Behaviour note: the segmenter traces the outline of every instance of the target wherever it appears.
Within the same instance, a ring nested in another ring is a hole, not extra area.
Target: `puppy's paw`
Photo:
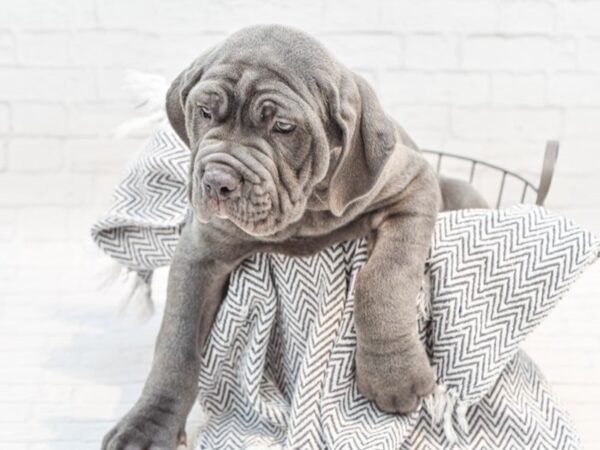
[[[435,387],[435,379],[426,353],[420,341],[416,340],[411,344],[390,352],[380,353],[365,350],[359,343],[357,347],[356,360],[356,379],[359,392],[368,399],[373,401],[381,410],[391,413],[410,413],[417,409],[420,399],[432,393]]]
[[[102,450],[140,450],[144,449],[157,450],[174,450],[187,443],[185,432],[173,416],[159,408],[134,408],[112,429],[105,436],[102,443]]]

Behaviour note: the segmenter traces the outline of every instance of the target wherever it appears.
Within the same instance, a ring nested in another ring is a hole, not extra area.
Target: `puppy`
[[[193,215],[183,228],[170,271],[166,306],[152,366],[141,397],[126,416],[105,437],[102,448],[112,450],[130,448],[174,448],[183,438],[184,423],[197,394],[197,380],[202,349],[227,286],[228,276],[241,261],[256,252],[276,252],[292,255],[309,255],[340,241],[369,236],[369,257],[355,283],[356,377],[359,391],[384,411],[401,414],[415,410],[421,397],[431,394],[435,383],[427,355],[417,335],[416,300],[436,218],[443,202],[439,179],[405,131],[384,113],[370,85],[335,60],[318,42],[300,31],[279,26],[256,26],[239,31],[202,55],[176,78],[168,91],[166,107],[171,126],[190,149],[189,199]],[[446,182],[445,193],[454,207],[477,206],[478,196],[467,205],[460,202],[466,186]]]

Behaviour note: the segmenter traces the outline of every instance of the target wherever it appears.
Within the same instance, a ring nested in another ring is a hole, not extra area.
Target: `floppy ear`
[[[200,56],[187,68],[175,78],[168,90],[166,96],[166,110],[167,116],[172,127],[183,142],[189,147],[190,143],[186,127],[185,112],[185,105],[188,95],[191,90],[201,78],[205,69],[207,56],[213,50],[211,49]]]
[[[373,90],[363,78],[357,75],[343,75],[339,88],[335,90],[334,98],[330,100],[330,114],[341,130],[342,142],[342,151],[329,184],[329,202],[332,213],[339,217],[352,204],[368,194],[375,186],[396,143],[396,131],[394,123],[386,116]]]

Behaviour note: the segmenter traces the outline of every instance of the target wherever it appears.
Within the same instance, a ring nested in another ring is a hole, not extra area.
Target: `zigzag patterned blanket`
[[[426,267],[431,281],[430,298],[419,313],[419,328],[437,375],[438,389],[415,414],[401,416],[385,414],[358,393],[354,379],[353,281],[367,257],[365,239],[342,243],[308,258],[291,258],[278,255],[259,254],[245,261],[232,275],[229,289],[205,348],[200,377],[200,401],[210,417],[199,432],[198,449],[288,448],[293,449],[496,449],[578,449],[578,441],[570,420],[555,400],[537,366],[517,347],[562,297],[580,273],[598,257],[600,243],[593,235],[565,218],[537,207],[522,206],[500,211],[473,210],[440,214]],[[141,275],[139,286],[145,287],[153,269],[169,263],[187,210],[185,186],[189,153],[169,128],[157,132],[116,191],[112,209],[93,227],[94,240],[105,252]]]

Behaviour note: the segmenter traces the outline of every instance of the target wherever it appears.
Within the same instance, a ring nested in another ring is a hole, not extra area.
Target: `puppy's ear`
[[[329,197],[330,209],[334,215],[339,216],[353,203],[367,195],[376,185],[396,143],[396,130],[394,124],[385,114],[374,91],[362,77],[352,74],[344,74],[333,99],[330,98],[330,113],[341,132],[342,142],[342,151],[329,184]]]
[[[167,92],[166,97],[166,108],[167,116],[172,127],[183,142],[189,147],[190,144],[186,126],[185,110],[185,106],[188,95],[191,90],[201,78],[207,64],[206,60],[212,49],[203,54],[174,79]]]

